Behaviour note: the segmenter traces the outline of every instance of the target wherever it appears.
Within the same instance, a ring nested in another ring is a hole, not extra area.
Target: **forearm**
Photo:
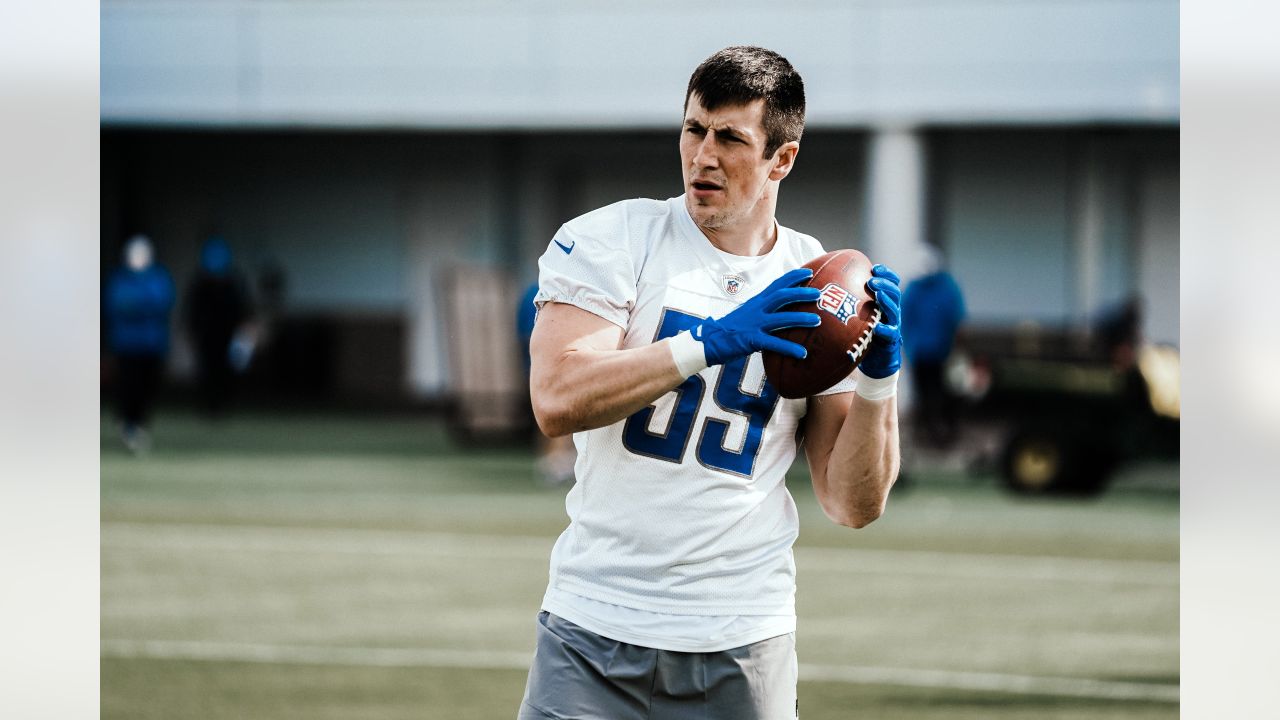
[[[544,367],[535,367],[531,377],[531,391],[535,415],[543,432],[552,437],[607,426],[629,416],[678,386],[686,379],[676,368],[667,340],[637,348],[608,350],[567,348]]]
[[[879,400],[869,400],[855,393],[849,410],[826,462],[823,485],[817,495],[827,515],[840,524],[860,528],[875,520],[883,513],[890,488],[897,477],[900,464],[897,400],[896,395]]]

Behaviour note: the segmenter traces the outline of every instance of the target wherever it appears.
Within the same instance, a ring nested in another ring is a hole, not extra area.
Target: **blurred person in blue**
[[[253,335],[247,321],[251,316],[251,306],[245,284],[233,267],[231,248],[223,237],[214,235],[205,242],[201,250],[199,268],[185,297],[185,321],[195,348],[200,397],[203,408],[212,417],[219,417],[225,412],[233,394],[236,374],[247,369],[254,348]]]
[[[534,302],[538,289],[538,283],[534,282],[528,286],[522,295],[517,308],[516,324],[518,336],[522,350],[523,367],[527,377],[531,366],[531,359],[529,346],[537,313],[537,307]]]
[[[136,455],[150,448],[149,422],[170,342],[170,316],[175,298],[175,287],[169,272],[155,260],[153,245],[145,235],[134,235],[125,245],[123,266],[115,270],[109,279],[105,290],[104,309],[109,347],[115,359],[118,409],[122,439],[127,448]]]
[[[538,481],[543,485],[552,487],[572,484],[574,480],[574,466],[577,454],[570,436],[549,437],[538,428],[535,423],[537,457],[536,466]],[[527,379],[531,368],[530,342],[537,313],[535,299],[538,292],[538,285],[535,281],[526,290],[521,298],[517,313],[517,332],[522,350],[525,375]]]
[[[945,385],[945,369],[966,311],[962,292],[957,281],[945,268],[941,250],[928,245],[923,274],[910,282],[903,289],[901,330],[904,356],[908,363],[916,397],[916,426],[927,443],[944,449],[953,443],[957,434],[957,399]]]

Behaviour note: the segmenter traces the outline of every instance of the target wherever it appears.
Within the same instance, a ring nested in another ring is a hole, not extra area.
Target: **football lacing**
[[[868,348],[872,338],[874,328],[879,324],[881,317],[881,312],[879,308],[872,306],[872,318],[853,349],[849,351],[849,355],[852,361],[855,365],[860,361],[863,354]]]

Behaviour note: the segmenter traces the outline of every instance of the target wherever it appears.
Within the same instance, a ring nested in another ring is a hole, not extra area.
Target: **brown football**
[[[803,266],[814,270],[814,275],[806,285],[821,290],[819,301],[787,305],[784,311],[815,312],[821,319],[820,326],[788,328],[774,332],[776,336],[802,345],[809,351],[805,359],[797,360],[771,352],[763,352],[765,372],[768,380],[784,398],[802,398],[816,394],[833,386],[852,372],[870,343],[873,329],[880,318],[880,311],[864,287],[871,276],[872,263],[863,253],[852,249],[842,249],[823,254]]]

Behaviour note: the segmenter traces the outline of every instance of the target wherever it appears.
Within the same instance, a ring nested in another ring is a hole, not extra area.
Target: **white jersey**
[[[797,452],[797,427],[807,408],[804,400],[784,400],[765,380],[760,354],[702,370],[648,407],[613,425],[575,434],[577,483],[565,500],[571,523],[553,547],[546,608],[561,615],[567,599],[586,598],[583,611],[567,619],[618,640],[636,642],[581,622],[593,609],[610,608],[698,619],[723,628],[742,616],[794,619],[795,571],[791,547],[798,533],[798,515],[783,479]],[[733,256],[716,249],[693,223],[682,196],[665,201],[630,199],[575,218],[560,229],[539,262],[540,278],[536,303],[559,302],[578,306],[623,328],[622,348],[640,347],[685,330],[707,317],[721,317],[766,287],[773,280],[824,252],[816,239],[779,226],[774,249],[760,257]],[[681,650],[687,642],[664,642],[651,631],[639,644]],[[826,392],[846,392],[854,388],[850,378]],[[777,622],[756,624],[777,630]]]

